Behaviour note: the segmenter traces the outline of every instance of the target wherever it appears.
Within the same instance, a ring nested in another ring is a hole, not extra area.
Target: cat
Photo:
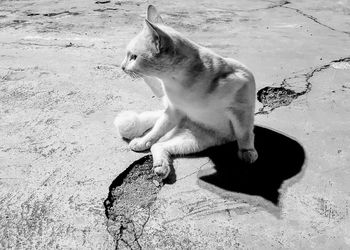
[[[143,78],[157,97],[162,98],[165,109],[160,111],[149,111],[139,114],[132,111],[124,111],[117,116],[114,123],[122,137],[130,140],[129,147],[134,151],[142,151],[150,149],[152,154],[155,173],[165,179],[169,175],[171,163],[171,155],[184,155],[202,151],[210,147],[237,140],[238,146],[238,157],[244,162],[250,164],[257,160],[258,154],[254,146],[254,136],[253,132],[256,88],[253,74],[241,63],[233,59],[223,57],[210,50],[195,43],[170,27],[165,25],[161,16],[153,5],[149,5],[147,9],[147,17],[142,31],[131,40],[127,47],[127,54],[121,65],[123,71],[133,77]]]

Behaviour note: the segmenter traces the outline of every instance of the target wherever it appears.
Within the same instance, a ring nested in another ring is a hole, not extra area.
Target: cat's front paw
[[[154,166],[153,164],[155,174],[156,174],[163,179],[166,179],[169,175],[171,170],[170,166],[170,162],[168,160],[164,159],[162,159],[162,160],[158,162],[154,162]]]
[[[146,140],[143,138],[136,138],[131,141],[130,141],[129,145],[130,149],[137,152],[144,151],[150,148],[151,146],[151,142]]]
[[[258,158],[258,154],[256,150],[254,149],[239,149],[238,153],[238,157],[241,161],[245,163],[250,164],[254,163]]]

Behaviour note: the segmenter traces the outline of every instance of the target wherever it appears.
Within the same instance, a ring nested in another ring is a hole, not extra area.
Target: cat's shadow
[[[250,165],[243,164],[237,157],[238,146],[236,142],[210,148],[200,153],[194,154],[186,157],[207,157],[213,162],[213,167],[208,169],[198,171],[198,185],[222,196],[228,197],[232,196],[235,198],[244,196],[243,200],[260,197],[276,206],[279,206],[280,196],[284,189],[300,179],[298,178],[302,176],[305,159],[305,152],[300,143],[283,133],[259,126],[255,126],[254,130],[255,134],[255,146],[259,156],[258,160],[254,163]],[[167,185],[176,183],[176,172],[172,165],[170,176],[164,181]]]
[[[277,206],[279,202],[280,195],[284,188],[298,180],[302,173],[305,160],[305,153],[303,147],[295,140],[283,134],[264,127],[255,126],[255,146],[259,154],[258,160],[254,163],[250,165],[243,164],[237,157],[237,143],[232,143],[217,147],[211,148],[201,153],[201,155],[209,157],[214,165],[212,169],[201,170],[198,174],[198,182],[201,187],[206,188],[213,192],[217,192],[220,196],[230,196],[231,193],[234,197],[242,193],[245,198],[257,197],[261,197]]]

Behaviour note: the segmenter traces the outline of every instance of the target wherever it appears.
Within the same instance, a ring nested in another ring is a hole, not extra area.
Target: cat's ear
[[[154,42],[155,48],[157,53],[161,53],[159,52],[164,51],[172,46],[172,40],[168,34],[167,34],[154,24],[149,21],[150,20],[145,19],[146,29],[150,32],[152,39],[153,44]]]
[[[153,23],[158,23],[162,24],[164,23],[156,8],[152,5],[149,5],[147,9],[147,19]]]

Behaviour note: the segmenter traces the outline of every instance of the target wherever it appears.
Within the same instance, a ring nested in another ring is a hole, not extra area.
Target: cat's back
[[[243,64],[235,59],[221,56],[209,49],[198,45],[198,48],[201,62],[204,66],[201,73],[197,74],[201,76],[197,80],[197,91],[201,91],[203,95],[210,99],[218,99],[226,103],[225,98],[233,98],[241,88],[251,89],[252,90],[247,92],[255,92],[255,80],[251,71]]]
[[[215,78],[220,79],[231,74],[238,74],[239,77],[246,78],[251,81],[254,80],[253,74],[251,72],[245,65],[238,61],[232,58],[222,56],[218,54],[212,50],[193,41],[181,33],[172,28],[164,24],[160,24],[161,29],[165,31],[171,36],[174,43],[178,50],[179,54],[185,54],[185,56],[188,60],[187,61],[192,65],[187,65],[184,63],[184,67],[188,68],[193,76],[199,76],[200,80],[206,79],[210,80],[213,75],[215,80]]]
[[[178,69],[179,78],[175,80],[164,79],[165,83],[167,91],[168,97],[175,103],[188,109],[206,106],[209,107],[223,107],[235,100],[240,102],[243,100],[238,100],[239,89],[244,88],[249,89],[249,91],[244,91],[245,98],[244,102],[249,102],[254,98],[255,84],[254,77],[250,70],[243,64],[235,59],[219,55],[218,53],[195,42],[185,36],[181,33],[166,25],[158,25],[171,36],[176,52],[175,56],[180,58],[174,58],[174,62],[177,62],[176,68]],[[249,96],[245,96],[249,93],[253,93]],[[179,81],[179,85],[176,81]]]

